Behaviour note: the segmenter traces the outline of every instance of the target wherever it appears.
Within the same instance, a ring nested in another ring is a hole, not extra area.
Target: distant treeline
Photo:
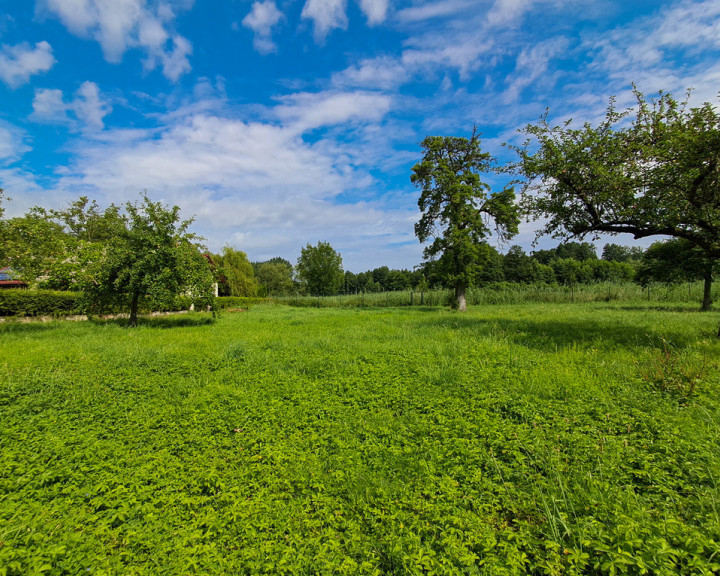
[[[555,248],[535,251],[528,255],[520,246],[512,246],[505,255],[490,245],[483,246],[485,259],[476,277],[476,285],[480,286],[500,282],[527,284],[574,285],[610,281],[631,281],[635,279],[640,268],[644,251],[640,248],[607,243],[599,259],[594,244],[572,242],[559,245]],[[420,266],[414,270],[394,269],[384,266],[358,273],[345,270],[343,283],[335,293],[340,294],[352,294],[449,288],[442,266],[442,261],[433,261]],[[252,267],[258,295],[283,296],[309,293],[294,275],[294,268],[290,262],[281,258],[276,258],[263,262],[253,262]],[[221,294],[230,293],[229,287],[221,285]]]
[[[527,284],[535,283],[569,285],[609,281],[632,281],[638,272],[643,250],[608,243],[603,251],[602,258],[598,258],[594,245],[587,243],[566,243],[552,249],[535,251],[529,255],[519,246],[512,246],[505,255],[490,245],[484,246],[484,263],[479,268],[475,284],[481,286],[490,283],[505,282]],[[451,288],[444,280],[443,261],[428,262],[414,271],[389,269],[385,266],[357,274],[345,272],[344,293],[393,291],[426,288]]]

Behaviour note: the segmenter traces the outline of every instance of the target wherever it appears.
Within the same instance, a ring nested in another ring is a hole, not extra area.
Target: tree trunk
[[[703,300],[701,310],[706,311],[710,310],[712,305],[711,295],[712,283],[712,261],[710,261],[706,267],[704,278],[704,283]]]
[[[461,312],[465,312],[467,308],[466,301],[466,288],[465,284],[461,282],[456,285],[455,291],[455,295],[457,302],[457,309]]]
[[[129,326],[134,327],[137,325],[137,316],[139,300],[140,293],[137,290],[133,295],[130,309]]]

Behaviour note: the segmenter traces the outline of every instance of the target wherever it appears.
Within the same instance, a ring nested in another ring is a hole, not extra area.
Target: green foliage
[[[328,242],[318,242],[317,246],[306,245],[302,250],[296,266],[296,272],[306,292],[312,295],[330,295],[339,293],[344,281],[344,275],[341,255],[333,249]]]
[[[676,396],[683,402],[689,401],[698,391],[698,386],[702,385],[703,381],[707,374],[708,370],[706,358],[699,360],[662,338],[662,348],[654,353],[644,365],[638,365],[643,380],[653,389]]]
[[[257,297],[246,297],[222,296],[215,299],[215,307],[222,309],[234,308],[241,309],[246,309],[254,305],[267,303],[271,301],[267,298]]]
[[[556,248],[535,251],[532,257],[542,264],[549,264],[555,259],[572,259],[581,262],[597,259],[597,254],[594,245],[588,242],[567,242],[559,244]]]
[[[53,221],[61,226],[68,235],[80,241],[87,242],[103,242],[111,239],[122,232],[124,224],[120,208],[113,204],[103,211],[95,200],[90,201],[85,195],[71,203],[64,210],[48,210],[38,207],[34,208],[32,212],[48,220]]]
[[[678,102],[669,94],[661,94],[658,100],[648,102],[642,94],[636,91],[637,107],[630,121],[630,111],[617,112],[612,101],[602,122],[597,127],[587,123],[582,128],[571,128],[569,121],[561,126],[550,126],[545,115],[537,124],[527,126],[524,131],[529,138],[524,147],[516,148],[520,159],[514,168],[526,178],[524,206],[532,216],[545,218],[547,223],[543,231],[560,237],[570,237],[601,233],[631,233],[636,238],[664,235],[684,239],[702,248],[708,257],[720,259],[720,111],[708,102],[696,109]]]
[[[258,264],[255,268],[255,272],[258,282],[264,289],[265,294],[269,296],[282,296],[294,293],[293,268],[287,261],[279,262],[268,261]]]
[[[712,271],[714,262],[706,257],[704,251],[686,241],[680,240],[673,240],[653,243],[643,254],[638,272],[637,279],[641,284],[646,285],[651,282],[679,283],[704,279],[708,268]]]
[[[130,325],[136,325],[138,309],[145,307],[160,309],[169,306],[180,297],[184,295],[197,305],[204,307],[212,304],[214,297],[212,286],[214,279],[194,234],[187,232],[192,220],[179,221],[179,207],[168,208],[143,196],[140,204],[126,203],[123,230],[109,240],[88,268],[82,288],[85,296],[87,309],[93,313],[98,313],[110,308],[123,307],[130,312]]]
[[[490,193],[490,186],[480,180],[480,174],[490,171],[493,160],[490,154],[481,151],[479,134],[474,129],[470,139],[454,137],[428,136],[421,144],[424,154],[422,160],[412,168],[411,182],[422,191],[418,203],[422,214],[415,226],[415,233],[421,243],[430,242],[423,251],[427,260],[445,257],[442,267],[445,282],[455,287],[459,309],[465,310],[465,289],[472,285],[479,274],[483,240],[492,232],[486,219],[493,219],[497,235],[502,239],[508,239],[517,233],[519,221],[518,209],[514,202],[514,191],[508,188],[496,193]]]
[[[61,226],[48,220],[38,213],[31,212],[25,216],[12,218],[0,224],[0,261],[5,266],[10,266],[19,274],[21,279],[32,286],[45,286],[68,289],[73,282],[58,280],[71,278],[77,270],[77,260],[73,255],[76,243],[73,238],[65,234]]]
[[[692,283],[681,285],[659,285],[648,289],[627,281],[600,281],[588,284],[560,285],[556,283],[537,282],[526,284],[503,282],[489,282],[467,290],[467,302],[468,306],[528,303],[582,303],[615,301],[635,307],[645,307],[660,306],[666,309],[691,310],[689,303],[695,302],[703,292],[703,283]],[[392,292],[369,291],[357,294],[317,297],[297,296],[272,299],[277,303],[300,307],[318,307],[361,308],[365,307],[446,306],[454,294],[453,290],[426,287],[412,290]],[[713,297],[720,298],[717,287],[714,287]]]
[[[602,255],[602,259],[608,261],[623,262],[638,261],[642,257],[644,250],[639,247],[633,247],[615,244],[613,243],[608,243],[603,248]]]
[[[78,314],[82,313],[82,306],[81,295],[76,292],[68,292],[41,290],[6,289],[0,291],[0,316],[60,316]]]
[[[709,315],[648,307],[595,303],[584,305],[538,305],[492,306],[461,316],[440,310],[318,310],[256,305],[248,314],[223,314],[215,324],[194,315],[149,319],[130,335],[116,322],[1,324],[3,377],[0,382],[0,574],[199,574],[478,575],[546,574],[640,575],[711,574],[719,572],[720,520],[716,511],[720,465],[717,441],[720,342],[708,337],[715,324]],[[708,359],[702,383],[686,403],[646,385],[635,361],[656,356],[665,337],[682,357]]]
[[[684,239],[653,243],[643,255],[638,271],[636,280],[645,287],[652,282],[675,283],[701,280],[705,282],[702,306],[702,310],[709,310],[712,304],[711,293],[713,278],[713,273],[720,269],[720,260],[710,259],[704,251]]]
[[[217,267],[216,274],[218,275],[220,296],[230,296],[253,297],[257,295],[258,285],[252,266],[248,258],[246,253],[227,246],[223,248],[222,254],[213,256],[213,259]]]

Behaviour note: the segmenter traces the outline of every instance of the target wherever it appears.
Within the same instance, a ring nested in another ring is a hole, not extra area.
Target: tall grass
[[[576,304],[518,304],[476,308],[463,315],[433,308],[321,309],[258,305],[243,313],[146,318],[132,331],[118,321],[0,323],[0,575],[129,574],[147,576],[183,574],[429,576],[711,574],[720,572],[720,517],[718,513],[720,466],[720,341],[714,338],[716,317],[673,307],[598,302]],[[699,380],[691,393],[679,397],[671,385],[688,373]]]
[[[699,304],[702,299],[703,286],[701,282],[669,285],[665,284],[655,284],[645,288],[632,283],[603,282],[569,287],[559,285],[499,283],[469,289],[467,293],[467,305],[499,304],[597,302],[660,303]],[[404,291],[352,294],[321,297],[297,296],[276,298],[274,302],[297,307],[338,308],[424,306],[436,307],[448,305],[453,297],[453,290],[434,289],[425,291]],[[713,288],[713,299],[717,301],[720,297],[720,288],[716,284]]]

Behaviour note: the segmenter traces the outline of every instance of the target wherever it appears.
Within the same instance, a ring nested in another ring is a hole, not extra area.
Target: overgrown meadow
[[[720,346],[717,313],[696,313],[694,304],[609,303],[479,305],[463,315],[434,308],[322,309],[257,306],[244,313],[223,313],[215,323],[205,314],[143,320],[136,330],[117,322],[4,323],[0,327],[0,574],[309,574],[711,574],[720,570]]]

